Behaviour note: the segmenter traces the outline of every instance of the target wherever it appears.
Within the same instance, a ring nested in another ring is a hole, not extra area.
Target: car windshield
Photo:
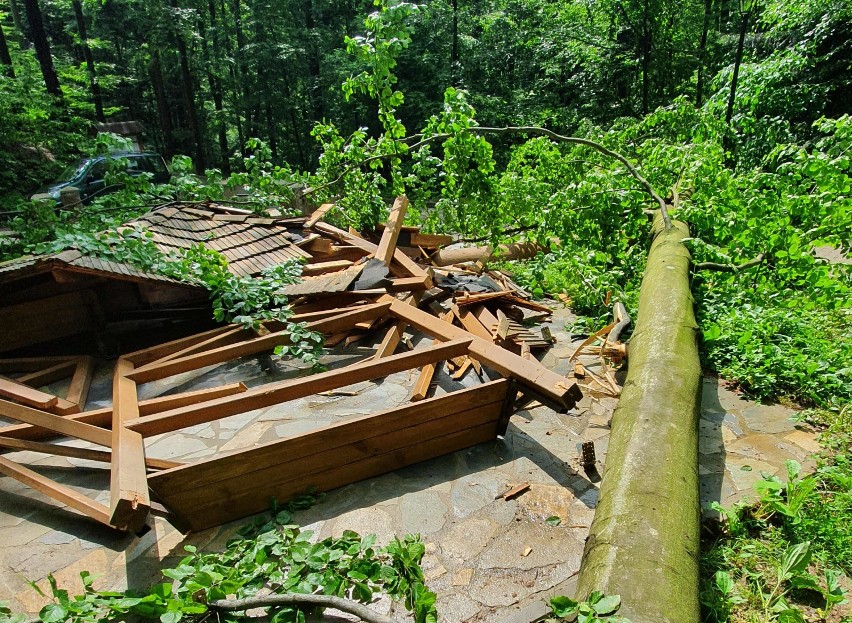
[[[83,159],[72,165],[69,165],[63,172],[60,178],[60,181],[70,181],[79,177],[90,163],[90,159]]]

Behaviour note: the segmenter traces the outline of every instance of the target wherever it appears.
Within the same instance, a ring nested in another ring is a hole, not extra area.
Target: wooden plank
[[[160,363],[156,361],[136,369],[128,377],[138,383],[143,383],[207,366],[225,362],[240,356],[245,356],[272,349],[276,346],[289,343],[289,334],[282,330],[272,334],[235,344],[227,345]],[[362,320],[374,319],[386,313],[389,308],[387,303],[358,306],[332,317],[319,319],[305,324],[308,330],[326,333],[333,333],[350,328]],[[270,323],[269,326],[281,326]]]
[[[231,325],[226,325],[201,333],[196,334],[129,353],[121,356],[131,362],[136,366],[142,366],[189,346],[203,341],[216,335],[230,331],[234,327]]]
[[[112,458],[111,452],[46,443],[12,438],[0,436],[0,448],[36,452],[56,456],[63,456],[99,462],[110,463]],[[183,465],[185,463],[152,458],[146,458],[146,466],[151,469],[169,469]]]
[[[66,395],[66,400],[78,406],[81,411],[84,409],[92,379],[94,371],[94,359],[89,356],[81,356],[79,359]]]
[[[313,212],[303,226],[306,229],[310,229],[318,222],[332,209],[333,209],[335,204],[331,203],[323,204]]]
[[[5,474],[50,497],[66,505],[103,524],[110,525],[108,509],[104,506],[68,487],[58,483],[36,472],[3,457],[0,457],[0,472]]]
[[[35,371],[29,372],[14,379],[17,382],[37,388],[56,382],[72,375],[77,367],[78,363],[76,359],[72,359]]]
[[[396,278],[391,280],[386,287],[386,292],[396,293],[429,290],[432,286],[432,278],[428,275],[417,277]]]
[[[409,205],[409,199],[404,195],[397,197],[390,211],[387,223],[374,256],[374,257],[389,267],[393,258],[402,224]]]
[[[15,380],[0,376],[0,395],[30,406],[43,409],[55,406],[58,401],[58,397],[17,382]]]
[[[119,358],[116,363],[113,380],[113,413],[111,437],[113,459],[111,463],[110,496],[110,524],[121,530],[137,532],[145,525],[150,507],[150,499],[148,490],[144,443],[142,435],[125,427],[126,422],[139,418],[139,410],[136,385],[129,377],[134,367],[131,362],[123,358]]]
[[[92,425],[7,401],[0,399],[0,415],[58,433],[63,435],[85,440],[108,448],[111,444],[109,431]],[[4,430],[4,434],[9,434]]]
[[[176,514],[196,531],[232,520],[250,513],[255,513],[268,509],[270,498],[286,500],[308,491],[328,491],[355,482],[491,440],[495,439],[495,423],[490,422],[430,439],[419,437],[413,444],[366,458],[358,462],[309,473],[298,479],[279,483],[272,482],[265,492],[248,491],[234,498],[233,503],[226,503],[220,498],[213,500],[213,505],[202,508],[183,507]],[[178,496],[167,501],[180,503],[182,499]],[[486,408],[496,410],[497,404]],[[472,412],[464,412],[463,416]]]
[[[502,399],[472,409],[456,408],[452,412],[434,416],[416,424],[410,423],[399,429],[386,430],[381,426],[375,426],[375,432],[364,438],[345,437],[342,444],[331,448],[320,448],[312,454],[294,461],[283,447],[279,464],[236,477],[229,477],[209,483],[202,487],[192,487],[179,492],[180,503],[186,506],[191,505],[195,512],[200,512],[226,498],[243,507],[250,500],[257,500],[259,495],[268,491],[270,482],[305,488],[315,488],[314,480],[326,470],[357,466],[362,461],[422,443],[427,443],[433,438],[464,431],[484,425],[490,427],[492,438],[496,437],[495,433],[503,403]],[[268,495],[265,500],[268,505]]]
[[[345,421],[324,425],[312,431],[266,442],[250,448],[230,451],[152,476],[149,480],[154,489],[165,496],[177,495],[191,489],[210,487],[225,479],[246,476],[261,470],[277,468],[285,461],[301,462],[325,450],[335,450],[360,440],[369,439],[383,434],[408,428],[463,411],[477,408],[502,400],[510,384],[505,378],[493,381],[426,400],[416,404],[405,404],[375,413],[353,417]]]
[[[428,364],[423,367],[416,383],[410,399],[411,402],[417,402],[425,399],[428,394],[430,384],[436,370],[440,365],[441,361],[436,363]]]
[[[340,292],[345,291],[355,280],[363,269],[363,264],[358,264],[350,267],[342,271],[311,277],[307,277],[296,283],[285,286],[279,290],[279,293],[287,296],[299,296]]]
[[[219,347],[167,361],[163,363],[154,362],[128,372],[128,378],[139,384],[145,383],[205,367],[222,363],[238,357],[251,355],[274,349],[277,346],[289,343],[289,334],[284,331],[283,331],[244,341]]]
[[[379,359],[393,354],[402,338],[407,325],[404,321],[398,321],[388,330],[375,352],[373,356],[374,359]]]
[[[140,416],[152,414],[246,391],[246,387],[242,382],[216,387],[147,399],[139,402]],[[56,433],[41,427],[28,424],[0,427],[0,435],[17,439],[41,440],[56,437]],[[107,429],[111,428],[112,422],[112,407],[88,411],[66,417],[66,421],[76,421]]]
[[[438,234],[426,234],[419,232],[412,232],[410,236],[410,245],[414,247],[423,247],[429,249],[433,249],[453,243],[453,237],[448,235]]]
[[[211,349],[211,348],[224,346],[236,343],[242,341],[253,334],[241,326],[232,326],[231,330],[212,336],[207,339],[171,353],[157,360],[152,364],[160,364]]]
[[[325,223],[319,223],[314,227],[319,231],[360,249],[370,255],[375,255],[378,249],[377,245],[372,244],[368,241],[355,237],[344,231]],[[421,267],[415,262],[399,250],[395,250],[393,257],[394,261],[390,266],[391,273],[398,277],[422,276],[427,273],[425,269]]]
[[[489,329],[485,327],[473,313],[466,308],[460,308],[453,304],[452,310],[463,326],[465,330],[478,337],[489,341],[493,341],[493,337]]]
[[[396,372],[417,367],[459,355],[467,351],[470,339],[460,339],[376,360],[367,360],[342,368],[304,378],[282,381],[253,388],[240,395],[223,398],[140,418],[127,423],[128,427],[139,432],[146,437],[203,423],[255,409],[266,407],[355,383],[383,377]]]
[[[550,371],[535,360],[527,360],[494,344],[490,340],[479,337],[394,298],[387,294],[378,300],[391,303],[391,314],[433,337],[449,340],[464,338],[471,340],[468,354],[501,374],[515,378],[518,382],[547,400],[563,408],[570,409],[582,397],[582,393],[574,381]]]
[[[50,366],[65,363],[73,362],[76,358],[63,356],[47,356],[43,357],[32,357],[6,358],[0,359],[0,373],[29,372],[36,372]]]
[[[348,268],[352,266],[353,262],[346,260],[336,260],[332,261],[319,262],[312,264],[307,264],[302,267],[302,274],[305,276],[317,275],[340,271]]]

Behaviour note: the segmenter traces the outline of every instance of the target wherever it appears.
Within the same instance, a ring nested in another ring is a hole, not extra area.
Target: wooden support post
[[[396,247],[397,242],[402,225],[409,203],[408,198],[404,195],[397,197],[389,214],[388,220],[374,257],[386,265],[390,266]]]
[[[145,524],[150,507],[146,470],[144,442],[142,435],[126,427],[126,423],[139,417],[136,384],[128,377],[134,366],[130,361],[120,358],[116,363],[113,382],[112,462],[111,467],[110,496],[110,524],[119,529],[137,533]]]
[[[94,370],[94,359],[89,356],[80,356],[78,361],[66,395],[66,400],[78,406],[81,412],[84,410]]]

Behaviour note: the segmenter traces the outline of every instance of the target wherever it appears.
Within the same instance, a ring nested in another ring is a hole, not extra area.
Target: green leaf
[[[561,618],[565,618],[571,615],[576,614],[579,603],[565,596],[556,596],[551,598],[549,603],[552,610],[555,615]]]
[[[789,579],[793,573],[804,571],[806,569],[811,557],[810,546],[810,542],[806,541],[788,548],[783,557],[781,567],[779,570],[779,579]]]
[[[593,604],[593,608],[598,615],[610,615],[617,611],[620,607],[621,603],[621,599],[619,595],[606,595]]]
[[[60,623],[65,621],[69,616],[67,609],[61,605],[57,604],[48,604],[41,609],[39,616],[43,623]]]
[[[716,585],[722,594],[727,596],[731,594],[734,588],[734,582],[729,573],[720,569],[714,576]]]
[[[171,610],[161,614],[159,618],[162,623],[178,623],[183,617],[183,612]]]
[[[561,518],[557,516],[549,516],[545,521],[548,525],[555,526],[559,526],[561,523]]]

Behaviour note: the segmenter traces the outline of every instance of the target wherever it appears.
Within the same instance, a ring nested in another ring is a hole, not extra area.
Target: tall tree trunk
[[[28,49],[30,45],[28,37],[26,25],[21,16],[21,12],[18,4],[18,0],[10,0],[10,10],[15,28],[19,39],[19,44],[21,49]]]
[[[642,43],[642,111],[643,115],[647,115],[649,111],[649,90],[651,55],[651,49],[650,0],[644,0],[643,22]]]
[[[208,10],[210,17],[210,23],[214,33],[213,38],[213,52],[211,56],[205,33],[203,17],[199,21],[199,29],[202,41],[204,60],[207,67],[207,74],[210,91],[213,97],[216,114],[216,123],[218,131],[218,143],[220,155],[219,164],[224,175],[230,175],[230,165],[228,156],[227,132],[223,109],[223,99],[221,82],[215,71],[213,59],[217,58],[220,47],[220,38],[217,34],[216,17],[216,9],[214,0],[208,0]]]
[[[744,42],[748,27],[750,13],[746,12],[742,17],[741,25],[732,78],[725,119],[726,126],[730,129],[730,126],[733,114],[739,71],[744,50]]]
[[[313,13],[313,0],[305,0],[303,7],[305,15],[305,29],[307,33],[307,66],[310,79],[310,85],[309,90],[312,113],[311,117],[313,121],[321,121],[325,116],[322,96],[320,90],[320,56],[316,38],[316,28]]]
[[[0,22],[0,62],[4,67],[4,73],[11,78],[15,78],[15,73],[14,68],[3,29]]]
[[[182,81],[184,103],[187,110],[189,123],[194,145],[194,160],[195,168],[198,173],[203,173],[206,167],[204,152],[204,142],[197,108],[195,100],[193,79],[189,64],[188,53],[182,33],[176,29],[174,33],[178,50]],[[173,11],[178,9],[176,0],[168,0]]]
[[[696,107],[701,107],[703,102],[704,78],[704,72],[706,61],[707,42],[712,8],[712,0],[704,0],[704,14],[702,32],[699,48],[696,93]]]
[[[235,90],[240,103],[236,116],[240,117],[240,110],[245,121],[245,131],[240,143],[240,148],[243,155],[247,155],[245,142],[254,135],[251,116],[247,95],[247,74],[244,63],[243,52],[247,44],[245,35],[242,25],[242,9],[240,0],[233,0],[232,7],[233,19],[237,45],[234,55],[236,67],[236,73]]]
[[[171,158],[175,153],[175,147],[173,129],[169,107],[165,92],[161,61],[158,51],[154,50],[152,53],[152,58],[149,69],[151,77],[151,81],[157,104],[160,126],[164,142],[164,154],[167,158]]]
[[[42,13],[38,4],[38,0],[24,0],[24,4],[31,36],[34,43],[37,58],[39,62],[46,89],[48,93],[58,98],[62,98],[62,92],[52,59],[50,47],[44,26]]]
[[[453,86],[458,86],[460,75],[458,41],[458,0],[452,0],[452,31],[451,54],[451,82]]]
[[[105,122],[105,118],[102,97],[98,80],[92,52],[88,42],[85,20],[80,0],[72,0],[75,17],[82,50],[90,80],[90,90],[95,107],[96,117],[99,122]]]

